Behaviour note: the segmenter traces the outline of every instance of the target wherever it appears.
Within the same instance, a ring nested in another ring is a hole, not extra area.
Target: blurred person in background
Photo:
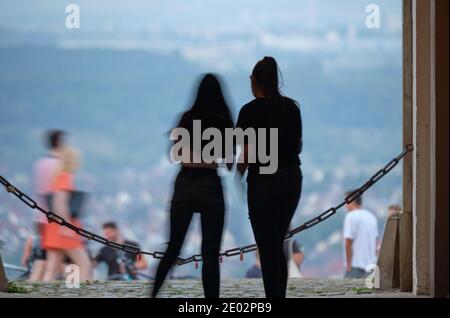
[[[127,279],[134,280],[138,279],[138,270],[146,269],[148,265],[144,257],[139,257],[132,253],[123,252],[108,246],[103,246],[95,258],[95,266],[102,262],[106,263],[108,270],[108,280],[122,280]],[[103,224],[102,228],[104,237],[108,240],[120,244],[124,244],[136,247],[140,249],[139,243],[124,239],[115,222],[108,222]]]
[[[250,279],[261,278],[262,278],[262,274],[261,267],[259,252],[257,250],[255,253],[255,263],[247,270],[246,274],[246,278]]]
[[[288,259],[288,278],[301,278],[301,267],[304,261],[304,250],[302,244],[298,244],[296,240],[292,239],[288,239],[284,244],[285,254]],[[260,252],[256,251],[255,256],[255,262],[252,267],[250,267],[246,273],[246,278],[262,278],[261,266],[259,253]]]
[[[33,282],[36,281],[42,281],[44,276],[46,263],[46,251],[41,247],[41,243],[40,234],[36,233],[31,235],[26,239],[21,260],[21,264],[28,269],[29,273],[28,280]]]
[[[305,257],[303,245],[298,243],[295,239],[291,238],[285,242],[285,254],[288,259],[288,278],[302,278],[301,272],[301,268],[304,261],[304,257]]]
[[[52,193],[52,182],[61,160],[61,151],[64,147],[64,142],[65,132],[58,130],[51,130],[46,132],[45,141],[47,152],[34,164],[32,181],[33,187],[33,191],[37,204],[47,210],[49,209],[45,197]],[[33,234],[28,237],[25,243],[24,250],[22,257],[22,265],[30,269],[31,273],[29,277],[29,281],[38,281],[43,280],[46,263],[46,251],[42,248],[41,243],[42,230],[47,223],[47,219],[43,214],[39,213],[36,217],[34,224]]]
[[[344,245],[344,256],[345,278],[363,278],[367,276],[366,270],[369,266],[377,263],[378,235],[378,226],[376,217],[369,211],[362,207],[362,196],[360,196],[352,202],[346,205],[348,212],[345,217],[343,229]],[[350,191],[346,193],[347,197],[355,191]]]
[[[289,240],[285,242],[285,254],[289,258],[288,265],[288,278],[301,278],[301,267],[303,263],[304,259],[304,253],[302,245],[297,243],[295,240]],[[257,251],[255,257],[255,262],[251,268],[246,272],[246,278],[262,278],[262,274],[259,254]]]
[[[81,238],[78,234],[67,228],[61,226],[55,222],[51,222],[44,225],[42,233],[42,246],[47,252],[47,262],[44,277],[44,281],[51,281],[57,279],[64,260],[65,255],[73,262],[79,266],[80,272],[80,281],[85,281],[91,279],[91,262],[84,244]],[[51,184],[52,195],[51,202],[53,212],[58,215],[69,221],[76,226],[81,227],[80,221],[71,216],[70,205],[70,192],[75,190],[74,179],[74,173],[79,169],[79,164],[77,152],[73,148],[64,147],[61,151],[61,161],[53,177]]]

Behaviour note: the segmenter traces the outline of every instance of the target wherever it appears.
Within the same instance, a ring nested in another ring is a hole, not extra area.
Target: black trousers
[[[288,278],[287,260],[284,251],[283,244],[293,216],[298,205],[300,199],[302,187],[302,175],[300,167],[283,167],[279,168],[278,172],[272,175],[261,175],[251,174],[248,178],[248,197],[249,215],[257,246],[259,251],[265,292],[267,298],[285,298]]]
[[[224,219],[225,207],[222,187],[220,178],[215,170],[209,169],[182,169],[176,178],[174,192],[171,203],[170,216],[170,238],[166,252],[157,269],[152,296],[155,297],[163,283],[170,269],[178,257],[194,212],[199,212],[201,215],[202,243],[201,252],[203,260],[202,271],[202,278],[204,293],[206,298],[219,298],[220,282],[219,255],[224,224]]]

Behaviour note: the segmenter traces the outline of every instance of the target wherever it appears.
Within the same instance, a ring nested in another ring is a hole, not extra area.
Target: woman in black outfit
[[[205,298],[219,298],[220,283],[219,256],[223,229],[225,208],[223,192],[220,178],[217,173],[218,165],[214,163],[209,164],[204,162],[193,163],[192,157],[198,157],[202,154],[195,153],[194,149],[190,148],[189,159],[181,163],[181,169],[175,181],[174,192],[171,203],[170,214],[170,239],[166,252],[157,269],[152,296],[156,296],[170,269],[178,257],[193,214],[198,211],[201,215],[202,239],[202,256],[203,260],[202,277]],[[233,123],[230,111],[223,95],[219,80],[213,75],[207,74],[200,83],[194,104],[191,109],[184,113],[176,128],[186,128],[190,134],[190,145],[193,146],[193,130],[194,120],[201,120],[201,133],[208,128],[218,128],[225,137],[225,128],[233,128]],[[202,149],[208,142],[202,141]],[[226,166],[231,170],[231,165]],[[224,139],[221,145],[225,145]]]
[[[302,176],[299,157],[302,147],[302,123],[300,109],[295,101],[280,94],[278,76],[278,67],[274,58],[266,57],[257,63],[253,70],[251,77],[252,89],[255,99],[241,109],[236,127],[244,129],[251,128],[256,129],[261,128],[278,128],[278,170],[273,174],[262,174],[260,168],[265,165],[258,161],[254,163],[240,162],[237,167],[242,176],[248,168],[248,194],[249,216],[260,256],[265,292],[267,298],[285,298],[288,274],[286,258],[284,254],[283,243],[293,216],[300,200],[302,185]],[[249,145],[247,140],[243,147],[243,152],[247,159],[249,151],[258,151],[258,141],[260,137],[257,130],[257,141],[255,145]]]

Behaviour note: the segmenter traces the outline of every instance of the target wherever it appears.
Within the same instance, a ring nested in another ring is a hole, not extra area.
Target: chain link
[[[89,240],[95,241],[103,245],[107,246],[129,253],[137,255],[145,254],[160,259],[165,253],[154,251],[156,252],[150,252],[144,251],[135,246],[124,244],[119,244],[115,242],[108,240],[101,236],[86,230],[78,227],[69,222],[62,217],[53,212],[45,210],[41,207],[32,199],[27,195],[18,189],[14,186],[2,176],[0,174],[0,183],[5,186],[6,190],[14,195],[31,208],[36,209],[42,213],[46,215],[48,222],[54,222],[62,226],[66,227],[70,229],[79,235]]]
[[[2,176],[0,174],[0,183],[5,187],[7,192],[14,195],[32,209],[36,209],[46,215],[49,222],[54,222],[60,225],[68,228],[89,240],[95,241],[103,245],[132,254],[139,255],[146,255],[151,256],[155,259],[161,259],[165,256],[163,252],[156,251],[152,252],[144,251],[135,246],[124,244],[120,244],[110,241],[103,237],[78,227],[65,220],[64,218],[50,211],[46,211],[41,207],[30,197],[15,187]],[[386,166],[373,175],[370,179],[359,188],[351,193],[339,204],[326,210],[316,217],[289,231],[286,236],[285,240],[291,239],[295,235],[319,224],[336,214],[339,209],[348,204],[354,201],[374,185],[395,168],[406,155],[414,150],[413,145],[407,145],[405,150],[400,154],[389,162]],[[221,252],[218,256],[222,262],[223,257],[232,257],[240,255],[241,261],[243,260],[244,254],[256,251],[257,245],[254,244],[230,249]],[[177,258],[176,265],[184,265],[195,261],[196,265],[203,260],[201,253],[184,259],[182,258]]]

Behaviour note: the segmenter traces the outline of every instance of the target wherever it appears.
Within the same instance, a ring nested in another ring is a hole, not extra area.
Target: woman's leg
[[[269,298],[284,298],[286,295],[286,289],[288,276],[287,261],[284,251],[284,240],[286,235],[291,221],[297,207],[300,194],[300,189],[299,178],[296,170],[290,171],[285,172],[281,171],[276,176],[268,177],[259,177],[249,181],[249,190],[248,195],[250,214],[250,218],[256,241],[260,253],[261,265],[266,296]]]
[[[265,292],[267,298],[279,298],[283,295],[280,294],[280,281],[282,280],[280,268],[280,255],[282,255],[282,245],[280,252],[279,236],[277,232],[278,227],[276,223],[277,221],[277,217],[268,214],[277,212],[273,210],[267,211],[261,208],[258,212],[251,216],[251,223],[255,238],[256,243],[259,251]]]
[[[159,265],[157,270],[153,289],[152,293],[152,297],[156,297],[156,296],[164,281],[169,271],[175,262],[179,254],[187,231],[192,217],[192,212],[182,207],[172,205],[170,216],[170,238],[167,249]]]
[[[45,271],[43,279],[43,281],[51,281],[55,280],[59,273],[60,266],[62,262],[63,256],[63,252],[60,250],[56,250],[48,249],[47,252],[47,258]]]
[[[29,278],[29,281],[34,282],[38,281],[42,281],[43,279],[46,267],[46,260],[35,260],[33,263],[32,268],[32,272]]]
[[[285,239],[292,217],[295,212],[295,208],[294,210],[287,210],[281,211],[279,224],[280,228],[277,232],[279,234],[277,246],[277,255],[279,274],[280,280],[278,286],[279,290],[279,294],[281,298],[286,298],[286,293],[288,277],[288,255],[285,254]]]
[[[288,170],[284,179],[286,182],[284,185],[283,194],[284,196],[282,209],[280,215],[280,228],[278,232],[280,235],[279,240],[279,246],[281,246],[282,255],[279,256],[280,268],[281,270],[280,293],[284,299],[286,297],[286,293],[288,277],[287,257],[284,253],[284,240],[287,233],[296,210],[301,196],[302,184],[302,177],[300,169],[296,167],[293,171]]]
[[[202,239],[202,257],[203,261],[202,270],[202,279],[205,298],[219,298],[220,294],[220,273],[219,258],[224,222],[225,209],[222,194],[221,194],[217,201],[213,203],[210,207],[204,210],[201,215]]]
[[[79,266],[80,272],[80,281],[83,282],[91,279],[92,269],[91,260],[90,262],[89,256],[85,248],[81,247],[81,248],[74,249],[70,249],[65,251],[67,255],[70,259],[72,261]]]
[[[280,269],[280,258],[283,252],[280,246],[280,234],[278,233],[281,227],[279,224],[280,202],[280,187],[277,183],[277,176],[258,176],[249,178],[248,191],[248,202],[250,219],[256,242],[259,251],[265,292],[267,298],[280,298],[280,282],[282,279]]]

